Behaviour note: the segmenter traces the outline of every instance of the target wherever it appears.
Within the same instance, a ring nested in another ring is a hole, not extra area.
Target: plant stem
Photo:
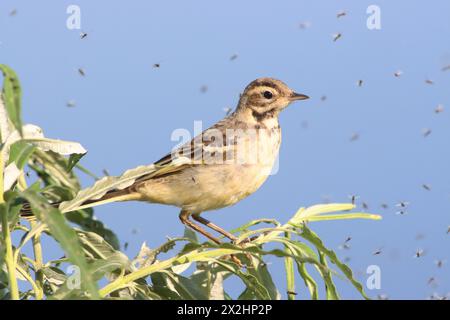
[[[16,270],[14,261],[13,257],[13,253],[11,237],[8,220],[8,214],[7,210],[2,210],[2,224],[3,238],[5,246],[6,252],[5,260],[8,272],[11,300],[19,300],[19,296],[18,285],[16,277]],[[4,166],[3,155],[0,151],[0,204],[4,204],[3,187],[3,176]]]
[[[296,293],[295,290],[295,278],[294,265],[293,258],[291,257],[286,257],[284,258],[285,262],[286,279],[287,285],[287,292],[288,300],[295,300]],[[285,232],[285,237],[290,240],[290,234],[289,232]],[[289,254],[291,254],[289,248],[285,246],[285,251]]]
[[[32,241],[33,243],[33,247],[34,255],[36,263],[35,270],[35,277],[36,285],[38,290],[36,290],[36,299],[38,300],[42,300],[43,298],[43,282],[44,282],[42,270],[43,262],[42,248],[40,238],[41,240],[41,235],[39,232],[38,234],[34,236]],[[31,221],[30,224],[32,228],[36,225],[36,221]]]
[[[37,285],[33,280],[29,274],[28,273],[28,272],[23,269],[20,265],[16,265],[17,270],[24,278],[28,280],[31,285],[36,297],[40,294],[38,292],[39,290],[39,289]]]
[[[3,237],[6,249],[6,253],[5,260],[8,271],[9,282],[11,298],[13,300],[18,300],[19,298],[18,286],[16,276],[15,264],[14,263],[12,245],[6,210],[2,212],[2,221]]]
[[[35,280],[34,287],[35,297],[38,301],[43,299],[43,286],[44,280],[42,271],[43,263],[43,259],[41,241],[40,242],[41,237],[41,233],[39,232],[32,238],[34,258],[35,258]],[[22,191],[27,188],[27,184],[23,172],[19,178],[19,189]],[[35,226],[36,228],[37,223],[34,219],[29,222],[32,230]]]

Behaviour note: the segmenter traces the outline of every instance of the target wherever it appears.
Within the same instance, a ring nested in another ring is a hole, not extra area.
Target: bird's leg
[[[202,224],[220,233],[221,234],[236,243],[237,237],[225,230],[206,219],[197,214],[198,215],[192,215],[193,219]]]
[[[182,210],[179,215],[179,217],[182,223],[194,230],[200,233],[217,244],[221,244],[221,241],[206,231],[198,225],[189,220],[190,213],[188,211]],[[231,259],[237,264],[241,267],[243,266],[241,262],[236,256],[232,255],[231,254]]]
[[[220,240],[215,237],[203,229],[203,228],[189,220],[190,213],[188,211],[182,210],[179,215],[179,217],[182,223],[194,230],[200,233],[217,244],[221,244]]]
[[[235,244],[239,246],[243,247],[245,243],[250,242],[254,239],[252,238],[243,240],[239,243],[237,243],[238,238],[232,234],[199,215],[200,214],[194,214],[196,215],[192,215],[193,219],[214,230],[220,233],[224,236],[228,238]],[[253,265],[252,258],[250,254],[246,252],[247,259],[251,262],[249,263]],[[232,257],[233,260],[238,259],[233,256]],[[254,238],[257,238],[256,235]]]
[[[224,236],[231,240],[234,244],[242,245],[250,242],[258,238],[260,236],[254,236],[243,240],[238,243],[237,242],[238,238],[229,232],[216,225],[210,221],[202,217],[198,214],[194,214],[196,215],[192,215],[193,219],[201,223],[206,226],[207,226],[216,231],[220,233]]]

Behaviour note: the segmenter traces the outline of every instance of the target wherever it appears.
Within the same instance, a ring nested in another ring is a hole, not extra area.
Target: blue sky
[[[450,112],[450,72],[440,70],[450,63],[450,3],[442,1],[305,1],[50,1],[35,2],[3,0],[0,4],[0,60],[14,68],[20,76],[24,92],[23,111],[25,121],[40,125],[49,137],[79,141],[90,151],[81,163],[100,176],[105,168],[113,175],[138,165],[151,163],[167,153],[175,143],[169,139],[174,129],[185,128],[192,131],[194,120],[202,120],[205,128],[225,116],[223,108],[235,106],[240,92],[253,79],[263,76],[278,77],[295,90],[309,95],[312,99],[290,106],[280,117],[283,134],[279,172],[268,180],[258,192],[234,206],[204,215],[230,230],[255,218],[268,217],[284,222],[300,207],[326,201],[347,202],[350,194],[359,195],[358,203],[367,202],[370,212],[383,214],[383,221],[350,221],[313,223],[312,227],[342,258],[350,256],[350,265],[365,282],[367,265],[379,265],[382,272],[382,289],[369,291],[369,295],[387,294],[390,298],[423,299],[434,292],[444,295],[450,292],[449,262],[450,188],[449,162]],[[166,236],[180,235],[184,229],[178,220],[176,208],[138,203],[121,203],[98,208],[95,214],[129,244],[127,253],[133,257],[144,240],[152,247],[162,243]],[[66,9],[71,3],[81,7],[81,29],[89,35],[81,41],[79,31],[66,29]],[[373,3],[381,8],[381,30],[368,30],[366,9]],[[359,297],[348,284],[338,282],[343,298]],[[283,266],[275,262],[270,266],[283,289]],[[409,201],[408,215],[396,215],[398,201]],[[352,237],[350,250],[339,250],[339,246],[348,236]],[[426,250],[422,258],[412,258],[417,249]],[[436,277],[437,287],[427,285],[430,277]],[[338,19],[335,14],[344,9],[348,14]],[[442,113],[434,113],[439,103],[445,107]],[[83,185],[88,186],[93,180],[83,176]],[[72,109],[65,105],[71,99],[77,103]],[[334,43],[332,36],[340,32],[343,36]],[[438,269],[435,260],[448,260]],[[308,29],[298,28],[301,22],[308,22]],[[431,128],[431,134],[425,138],[421,132]],[[85,71],[85,77],[78,75],[78,67]],[[423,184],[431,185],[431,191],[424,190]],[[382,203],[389,204],[389,209],[380,208]],[[14,8],[17,15],[8,16]],[[401,69],[401,77],[393,76]],[[373,255],[381,247],[382,254]],[[202,94],[201,86],[209,89]],[[359,139],[350,141],[356,133]],[[434,84],[424,83],[429,78]]]

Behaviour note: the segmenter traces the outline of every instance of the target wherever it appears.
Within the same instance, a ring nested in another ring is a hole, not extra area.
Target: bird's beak
[[[293,101],[300,100],[304,100],[309,99],[309,96],[302,94],[293,92],[290,96],[289,99],[289,100]]]

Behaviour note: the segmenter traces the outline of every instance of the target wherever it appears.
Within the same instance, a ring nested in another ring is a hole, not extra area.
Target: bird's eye
[[[264,98],[269,99],[270,99],[274,96],[273,95],[270,91],[264,91],[263,94]]]

